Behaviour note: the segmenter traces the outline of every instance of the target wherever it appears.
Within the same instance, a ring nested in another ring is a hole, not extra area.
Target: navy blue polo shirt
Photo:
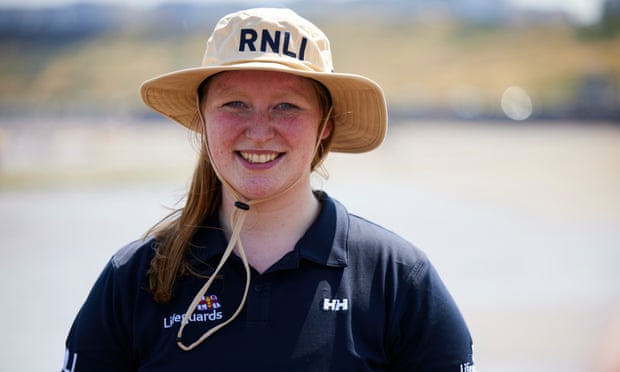
[[[372,371],[395,370],[420,371],[473,371],[472,341],[466,325],[455,303],[424,253],[394,233],[348,212],[341,204],[322,193],[320,215],[291,252],[262,274],[252,270],[251,285],[244,310],[233,322],[214,334],[192,351],[182,351],[176,344],[176,335],[189,305],[219,261],[227,242],[215,217],[195,235],[188,259],[196,275],[186,275],[177,280],[171,301],[165,304],[155,303],[149,290],[147,272],[157,244],[155,240],[140,241],[129,244],[114,255],[101,274],[76,318],[68,336],[64,371],[181,371],[198,370],[221,371]],[[245,273],[241,261],[233,255],[191,316],[183,334],[185,345],[190,344],[212,327],[228,319],[240,303],[245,283]]]

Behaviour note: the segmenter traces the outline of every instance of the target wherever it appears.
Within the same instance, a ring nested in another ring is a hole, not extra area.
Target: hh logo
[[[208,310],[217,309],[221,307],[221,305],[218,300],[217,295],[211,295],[209,296],[203,296],[201,301],[199,302],[197,306],[197,310],[204,311]]]
[[[323,304],[322,309],[325,311],[347,311],[349,306],[348,300],[347,298],[341,299],[334,299],[324,298],[323,300]]]

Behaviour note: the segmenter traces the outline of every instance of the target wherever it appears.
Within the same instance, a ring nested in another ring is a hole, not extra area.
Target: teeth
[[[275,159],[278,155],[277,153],[262,154],[258,154],[245,152],[241,152],[241,156],[246,160],[251,163],[260,163],[260,164],[269,162]]]

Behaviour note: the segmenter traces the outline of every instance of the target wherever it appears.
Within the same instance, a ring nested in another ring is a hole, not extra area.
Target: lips
[[[263,164],[268,163],[274,160],[280,156],[280,153],[275,152],[269,153],[253,153],[243,151],[239,152],[239,153],[242,158],[250,163],[255,164]]]

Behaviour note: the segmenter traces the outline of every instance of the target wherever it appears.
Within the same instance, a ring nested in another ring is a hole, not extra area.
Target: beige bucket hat
[[[387,129],[387,109],[383,90],[376,82],[359,75],[334,72],[329,41],[324,33],[310,22],[288,9],[257,8],[236,12],[223,17],[217,24],[206,45],[206,49],[201,66],[167,73],[146,81],[141,85],[141,96],[146,105],[192,130],[200,130],[197,126],[198,111],[197,102],[198,88],[205,79],[220,72],[239,70],[261,70],[285,72],[313,79],[323,84],[329,91],[332,98],[335,123],[331,151],[349,153],[362,153],[376,148],[383,142]]]

